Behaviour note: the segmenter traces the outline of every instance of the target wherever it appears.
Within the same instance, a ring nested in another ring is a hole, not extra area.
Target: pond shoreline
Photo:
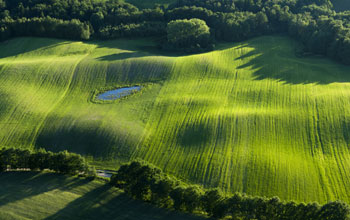
[[[131,95],[141,90],[141,86],[135,85],[136,86],[125,87],[109,90],[108,90],[96,95],[95,98],[96,100],[101,101],[112,101],[126,97]]]
[[[116,171],[105,170],[101,170],[100,169],[96,170],[96,172],[97,176],[102,177],[111,178],[112,175],[116,173]]]

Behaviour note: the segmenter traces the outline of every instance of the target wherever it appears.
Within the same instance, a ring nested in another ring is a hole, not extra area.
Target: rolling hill
[[[283,200],[310,201],[324,202],[339,199],[350,202],[350,176],[347,171],[350,167],[349,151],[350,111],[350,68],[320,57],[298,57],[294,54],[299,45],[289,38],[282,36],[266,36],[235,44],[222,44],[217,51],[189,56],[159,53],[150,40],[121,40],[101,42],[79,42],[34,38],[18,38],[0,44],[0,141],[3,146],[16,146],[34,148],[43,147],[54,152],[65,149],[86,155],[93,163],[109,168],[129,159],[142,158],[160,167],[165,171],[189,182],[201,184],[207,187],[218,187],[229,193],[240,191],[251,195],[278,196]],[[144,85],[141,92],[122,100],[109,103],[97,103],[90,101],[95,91],[129,85]]]

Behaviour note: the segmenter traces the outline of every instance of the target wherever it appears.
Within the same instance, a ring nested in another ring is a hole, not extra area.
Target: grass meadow
[[[302,202],[317,201],[321,203],[338,199],[350,202],[350,175],[348,171],[350,167],[350,67],[341,65],[321,57],[297,57],[295,53],[299,45],[288,37],[280,36],[266,36],[235,44],[220,44],[216,51],[196,55],[180,56],[158,53],[151,40],[120,40],[100,42],[80,42],[35,38],[17,38],[0,44],[0,142],[2,146],[13,146],[31,148],[45,148],[52,151],[67,150],[85,155],[91,162],[101,168],[115,168],[122,162],[137,158],[142,158],[160,167],[166,172],[191,183],[201,184],[205,187],[218,187],[229,194],[237,191],[260,196],[278,196],[282,199]],[[104,103],[91,103],[91,97],[96,90],[111,87],[121,87],[129,85],[145,85],[141,92],[123,100]]]
[[[84,179],[64,176],[52,173],[12,172],[0,174],[0,181],[2,184],[0,191],[0,219],[13,220],[27,220],[32,219],[39,220],[59,220],[63,219],[80,220],[105,219],[132,220],[137,220],[141,219],[148,220],[173,220],[177,219],[190,220],[199,220],[204,218],[191,216],[157,208],[151,205],[132,199],[103,181],[91,181]]]

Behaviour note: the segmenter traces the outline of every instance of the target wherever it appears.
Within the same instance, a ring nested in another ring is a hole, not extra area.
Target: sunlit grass
[[[227,193],[238,191],[252,195],[275,196],[288,200],[324,202],[339,199],[350,202],[349,150],[350,134],[350,68],[333,62],[327,59],[310,57],[298,58],[294,55],[296,43],[287,37],[269,36],[254,39],[241,43],[219,45],[220,50],[202,54],[181,57],[160,55],[148,40],[124,40],[83,43],[48,39],[22,38],[0,44],[0,118],[0,141],[3,146],[42,147],[55,151],[66,149],[86,155],[98,166],[110,169],[129,159],[140,158],[150,161],[166,171],[189,182],[201,184],[207,187],[219,187]],[[121,101],[108,104],[91,103],[91,97],[96,89],[131,85],[147,85],[141,92]]]
[[[165,220],[180,219],[189,220],[202,219],[197,217],[192,217],[188,215],[180,214],[157,208],[151,205],[132,199],[125,195],[119,190],[102,181],[98,180],[93,181],[82,178],[71,177],[50,173],[12,172],[8,172],[0,174],[0,181],[2,185],[0,192],[0,219],[9,220],[24,220],[33,219],[38,220],[43,219],[47,220],[62,219],[82,220],[99,219],[137,220],[141,219],[148,220]]]

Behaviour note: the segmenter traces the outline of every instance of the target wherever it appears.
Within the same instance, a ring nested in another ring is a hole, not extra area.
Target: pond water
[[[112,175],[116,173],[115,171],[103,170],[96,170],[96,172],[97,176],[109,178],[111,178]]]
[[[114,174],[103,172],[97,172],[97,176],[109,178],[112,178],[110,177]]]
[[[113,90],[107,91],[97,96],[97,99],[102,100],[114,100],[119,99],[132,94],[133,93],[141,90],[141,87],[139,86],[132,86],[134,87],[129,87],[121,88]]]

